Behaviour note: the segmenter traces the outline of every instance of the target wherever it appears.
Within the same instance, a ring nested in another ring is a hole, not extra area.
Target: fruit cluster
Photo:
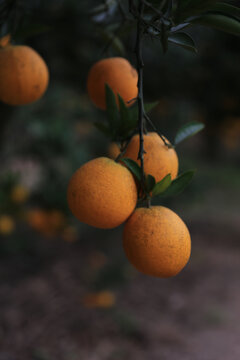
[[[94,159],[81,166],[73,175],[68,185],[67,198],[70,210],[78,220],[94,227],[106,229],[114,228],[124,223],[123,238],[123,247],[128,260],[141,272],[153,276],[166,278],[178,274],[188,262],[191,250],[191,241],[189,232],[185,224],[178,215],[168,208],[160,206],[137,207],[138,200],[144,197],[143,188],[129,168],[124,160],[132,160],[137,166],[139,149],[139,134],[133,136],[127,145],[124,152],[114,160],[104,157]],[[87,86],[89,95],[94,104],[101,109],[106,109],[105,84],[109,85],[119,102],[119,94],[127,106],[135,100],[138,92],[137,85],[138,78],[137,73],[127,60],[119,58],[108,58],[98,62],[90,69]],[[159,184],[165,178],[170,176],[172,180],[176,178],[178,173],[178,158],[175,150],[166,139],[161,137],[154,131],[144,135],[144,162],[145,178],[149,177]],[[151,196],[151,189],[147,196]]]

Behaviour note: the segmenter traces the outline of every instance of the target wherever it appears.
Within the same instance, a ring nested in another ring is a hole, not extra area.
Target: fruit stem
[[[9,34],[5,35],[4,37],[0,38],[0,48],[3,48],[9,45],[11,39],[11,35]]]
[[[145,185],[144,162],[144,136],[145,128],[144,123],[145,119],[144,117],[145,109],[144,111],[143,90],[143,69],[144,65],[142,51],[142,38],[144,30],[143,22],[142,22],[144,10],[144,2],[141,0],[139,0],[138,5],[138,9],[136,9],[132,0],[129,0],[129,10],[132,15],[137,19],[137,26],[136,45],[135,50],[137,62],[138,80],[138,94],[137,98],[138,106],[138,120],[139,142],[139,148],[138,159],[140,160],[141,168],[141,183],[142,189],[145,193]]]
[[[147,208],[151,208],[151,197],[148,197],[147,200]]]
[[[146,113],[144,113],[144,117],[145,119],[156,133],[157,133],[164,143],[164,145],[168,147],[169,148],[173,148],[173,145],[171,143],[167,142],[163,135],[160,133],[159,133],[157,129],[151,120]]]

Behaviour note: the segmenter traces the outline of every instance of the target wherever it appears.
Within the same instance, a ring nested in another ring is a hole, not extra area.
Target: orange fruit
[[[168,208],[160,206],[154,206],[150,208],[137,208],[125,224],[123,236],[123,247],[126,255],[131,264],[141,272],[148,275],[164,278],[170,277],[179,273],[187,263],[189,259],[191,251],[191,241],[189,232],[185,224],[178,215]]]
[[[2,48],[6,46],[10,43],[11,37],[11,36],[12,35],[8,34],[6,35],[0,39],[0,48]]]
[[[135,208],[137,201],[137,188],[133,176],[127,168],[116,162],[108,158],[100,157],[86,163],[75,172],[70,180],[68,187],[67,196],[69,207],[75,217],[81,221],[89,225],[100,228],[113,228],[119,226],[128,218]]]
[[[145,173],[154,176],[157,182],[163,178],[170,173],[172,180],[175,179],[178,173],[178,158],[176,152],[173,148],[168,148],[160,137],[156,132],[150,132],[144,136],[144,149],[146,153],[144,155],[144,169]],[[139,146],[139,134],[135,134],[132,138],[130,142],[127,147],[126,151],[123,157],[132,159],[140,165],[140,160],[138,160]],[[169,141],[166,139],[167,143]]]
[[[105,92],[105,84],[108,84],[111,88],[115,95],[118,102],[117,93],[121,96],[125,102],[127,106],[131,106],[132,102],[129,104],[128,102],[133,99],[137,97],[138,91],[137,84],[138,80],[138,76],[137,72],[127,60],[123,58],[119,57],[114,57],[112,58],[107,58],[99,61],[93,65],[89,72],[87,82],[87,88],[89,96],[92,101],[95,105],[101,109],[106,109]]]
[[[48,215],[46,211],[39,209],[31,209],[33,210],[29,210],[27,214],[27,221],[30,226],[34,229],[41,232],[46,230],[48,227]]]
[[[116,299],[115,294],[110,291],[101,291],[99,292],[86,294],[82,300],[83,304],[85,307],[94,308],[107,308],[111,307],[115,305]]]
[[[118,144],[114,142],[110,143],[110,144],[108,148],[108,153],[110,158],[114,160],[115,159],[117,158],[120,153],[120,148]]]
[[[0,100],[9,105],[22,105],[31,103],[39,99],[43,94],[48,86],[49,74],[47,66],[41,56],[33,49],[27,46],[15,46],[4,43],[5,46],[0,47]]]
[[[15,227],[15,223],[12,217],[8,215],[4,215],[0,216],[0,234],[7,235],[11,234],[14,231]]]
[[[11,200],[15,203],[19,203],[19,204],[23,203],[27,200],[29,196],[29,192],[27,188],[19,184],[20,185],[16,185],[12,190],[10,196],[11,196]]]

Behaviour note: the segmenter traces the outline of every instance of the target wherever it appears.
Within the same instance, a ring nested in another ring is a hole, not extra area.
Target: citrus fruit
[[[126,255],[131,264],[141,272],[145,274],[157,277],[165,278],[173,276],[177,274],[182,270],[189,260],[191,249],[191,241],[189,232],[185,224],[178,215],[168,208],[161,206],[154,206],[150,208],[137,208],[127,221],[124,227],[123,240],[123,247]]]
[[[108,158],[100,157],[86,163],[75,172],[70,180],[68,187],[67,196],[69,207],[75,217],[81,221],[89,225],[100,228],[113,228],[118,226],[124,222],[131,214],[135,208],[137,201],[137,188],[133,177],[129,170],[125,167]]]
[[[156,132],[150,132],[144,136],[144,149],[146,153],[144,155],[144,170],[147,175],[149,174],[155,177],[156,181],[158,182],[168,174],[170,173],[172,180],[176,178],[178,171],[178,158],[176,152],[173,148],[168,148],[164,143],[164,142]],[[138,159],[139,147],[139,134],[135,134],[132,138],[130,142],[127,147],[126,151],[123,157],[130,158],[135,161],[140,165],[140,160]]]
[[[16,46],[4,43],[5,46],[0,47],[0,100],[5,103],[11,105],[22,105],[31,103],[39,99],[43,94],[48,86],[49,74],[47,66],[41,56],[33,49],[27,46]]]
[[[138,79],[137,71],[133,68],[131,64],[125,58],[119,57],[113,57],[100,60],[93,65],[89,72],[87,82],[87,88],[89,96],[92,101],[98,108],[102,109],[106,109],[105,92],[105,84],[108,84],[114,93],[118,102],[117,93],[121,96],[125,102],[128,107],[133,103],[127,103],[137,97],[138,91],[137,85]]]
[[[114,142],[110,143],[110,144],[108,148],[108,153],[110,158],[114,160],[115,159],[117,158],[120,153],[120,148],[118,144]]]

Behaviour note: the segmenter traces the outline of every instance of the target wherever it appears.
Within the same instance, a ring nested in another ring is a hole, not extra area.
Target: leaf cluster
[[[194,40],[186,30],[196,25],[208,27],[236,35],[240,37],[240,8],[228,2],[216,0],[141,0],[145,6],[144,15],[141,19],[145,35],[151,38],[160,40],[164,52],[167,51],[169,44],[181,47],[196,54],[197,50]],[[140,15],[138,12],[137,0],[122,1],[114,0],[109,0],[92,10],[92,14],[101,18],[106,25],[103,31],[105,38],[109,38],[108,46],[112,45],[119,53],[124,54],[124,46],[120,37],[122,31],[127,23],[127,30],[131,29],[131,23],[133,26]],[[111,17],[113,22],[109,24]],[[126,6],[129,2],[130,6]]]
[[[117,100],[114,93],[107,83],[105,86],[106,102],[106,115],[107,121],[106,123],[100,122],[95,122],[96,128],[106,135],[109,138],[113,141],[121,142],[125,142],[128,138],[132,136],[135,131],[137,127],[138,119],[138,106],[134,105],[130,107],[127,106],[122,98],[118,93]],[[158,102],[151,103],[145,104],[145,111],[148,112],[157,106]]]
[[[195,170],[189,170],[179,175],[176,179],[172,180],[170,174],[167,174],[163,179],[158,182],[156,182],[155,178],[150,174],[144,176],[144,194],[141,194],[143,200],[147,198],[160,197],[172,197],[178,195],[184,191],[184,190],[189,184],[194,176]],[[128,158],[122,158],[120,162],[124,163],[133,174],[137,180],[140,185],[142,180],[141,173],[141,169],[139,165],[133,160]]]
[[[29,21],[28,16],[32,13],[35,8],[39,7],[39,0],[0,0],[0,38],[10,33],[14,39],[14,40],[25,39],[32,36],[38,35],[49,30],[51,28],[42,23],[34,23]]]
[[[128,108],[119,93],[117,99],[114,93],[108,84],[105,85],[106,107],[106,114],[107,122],[95,122],[95,127],[100,131],[106,135],[111,141],[122,142],[126,142],[136,131],[138,123],[138,106],[135,105]],[[196,134],[204,128],[204,124],[200,122],[195,121],[183,125],[177,132],[173,143],[173,147],[177,146],[180,143],[186,139]],[[145,109],[146,113],[150,111],[159,104],[157,102],[154,102],[145,104]]]

